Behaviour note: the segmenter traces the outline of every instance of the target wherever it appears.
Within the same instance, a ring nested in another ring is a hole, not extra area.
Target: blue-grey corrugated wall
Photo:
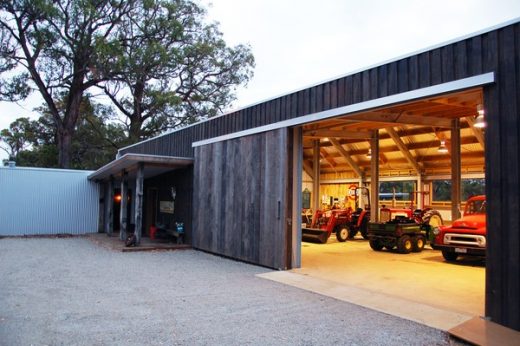
[[[86,179],[92,171],[82,171],[32,168],[18,167],[14,168],[0,167],[0,235],[27,235],[50,234],[81,234],[97,232],[99,211],[99,185]]]

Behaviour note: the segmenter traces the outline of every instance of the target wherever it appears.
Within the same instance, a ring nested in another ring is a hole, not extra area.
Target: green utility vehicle
[[[413,219],[408,218],[404,216],[398,216],[390,221],[383,223],[368,223],[368,235],[370,247],[376,251],[380,251],[384,248],[391,250],[396,248],[399,253],[406,254],[412,252],[421,252],[425,246],[426,240],[426,232],[422,229],[420,224],[416,223]]]

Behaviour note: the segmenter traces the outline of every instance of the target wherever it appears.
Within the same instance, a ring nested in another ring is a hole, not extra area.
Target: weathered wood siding
[[[122,154],[129,152],[193,157],[192,142],[201,140],[338,107],[378,98],[495,71],[497,83],[484,87],[485,106],[489,124],[486,134],[486,183],[489,202],[488,215],[488,227],[490,231],[488,238],[486,313],[495,322],[520,330],[520,204],[519,173],[520,151],[518,140],[520,132],[520,24],[516,23],[496,30],[373,68],[296,92],[220,117],[187,128],[122,150]],[[204,165],[196,171],[203,173],[208,165]],[[200,156],[206,149],[200,149]],[[225,246],[238,246],[231,243]]]
[[[483,64],[484,68],[495,68],[497,82],[485,88],[484,101],[488,124],[486,131],[486,191],[488,203],[487,213],[488,235],[486,269],[486,314],[494,321],[520,331],[520,189],[519,185],[520,175],[520,147],[519,143],[520,127],[520,25],[515,25],[496,32],[490,33],[485,41]]]
[[[196,248],[253,263],[277,269],[285,269],[290,267],[290,228],[287,223],[287,218],[291,216],[288,190],[290,187],[288,154],[291,141],[287,128],[262,134],[254,135],[198,147],[195,150],[194,177],[194,209],[192,245]]]

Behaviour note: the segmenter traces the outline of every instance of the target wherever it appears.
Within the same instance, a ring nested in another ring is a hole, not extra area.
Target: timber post
[[[135,201],[135,244],[139,245],[142,233],[142,220],[143,198],[143,193],[144,171],[144,163],[139,161],[138,168],[136,178]]]
[[[105,227],[105,231],[109,237],[113,235],[113,218],[114,196],[114,178],[111,174],[110,176],[107,185],[106,197],[106,201],[105,205],[106,209]]]
[[[370,222],[378,222],[379,220],[378,210],[379,206],[379,130],[375,130],[373,135],[370,140],[371,160],[371,180],[370,191],[371,207]]]
[[[451,197],[452,203],[451,216],[453,221],[461,217],[460,209],[461,203],[461,150],[460,127],[460,122],[457,118],[452,121],[453,125],[451,129],[451,146],[450,150],[451,158],[451,176],[452,182]]]
[[[313,208],[313,212],[320,209],[321,205],[320,200],[320,140],[314,140],[313,143],[313,195],[311,207]]]
[[[128,173],[124,169],[122,172],[121,189],[121,193],[120,224],[120,240],[126,241],[127,235],[127,226],[128,222],[127,217],[128,195]]]

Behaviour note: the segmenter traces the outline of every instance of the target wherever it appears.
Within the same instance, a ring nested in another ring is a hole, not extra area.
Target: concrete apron
[[[327,244],[302,243],[302,268],[286,271],[277,271],[256,275],[262,278],[282,283],[413,321],[438,329],[446,331],[476,316],[483,315],[484,306],[485,270],[483,263],[470,258],[454,263],[446,263],[439,252],[426,248],[423,252],[404,255],[382,251],[377,253],[369,248],[368,241],[357,240],[340,243],[331,238]]]

